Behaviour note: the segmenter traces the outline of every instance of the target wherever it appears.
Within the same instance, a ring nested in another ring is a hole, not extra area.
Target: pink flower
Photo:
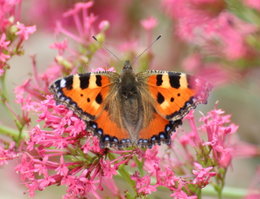
[[[176,189],[176,185],[178,185],[180,181],[182,181],[181,177],[179,177],[174,173],[173,169],[174,167],[172,165],[164,166],[162,168],[161,164],[156,170],[156,174],[155,174],[157,182],[157,185],[162,186],[164,186],[170,189],[171,190],[175,191]],[[169,159],[168,160],[169,162]]]
[[[257,10],[260,10],[260,2],[257,0],[243,0],[246,5]]]
[[[10,44],[10,41],[7,41],[6,38],[6,34],[4,33],[2,33],[0,40],[0,49],[2,52],[4,48],[6,50],[7,49],[9,44]]]
[[[28,26],[26,27],[25,25],[18,22],[16,26],[17,26],[18,30],[16,33],[16,35],[20,36],[21,38],[21,40],[26,40],[30,37],[28,36],[32,34],[36,31],[36,26]]]
[[[7,41],[6,38],[6,34],[4,33],[3,32],[0,38],[0,62],[1,62],[5,63],[10,57],[10,55],[8,55],[8,47],[10,43],[10,41]],[[0,66],[1,68],[1,63]]]
[[[61,22],[58,21],[56,25],[56,31],[57,33],[61,33],[81,44],[86,44],[91,40],[93,35],[96,35],[93,28],[93,24],[96,20],[96,18],[94,14],[93,13],[89,13],[89,8],[93,6],[93,2],[89,1],[91,2],[77,3],[76,3],[74,7],[63,14],[64,20],[67,20],[72,17],[75,26],[77,31],[77,34],[73,33],[72,31],[68,30],[63,26]]]
[[[46,30],[51,32],[49,33],[53,33],[55,26],[57,20],[61,20],[63,12],[72,7],[76,3],[71,1],[64,3],[59,2],[61,1],[54,1],[56,2],[48,1],[35,0],[30,2],[30,6],[28,6],[27,11],[27,12],[31,14],[22,17],[26,20],[34,23],[43,30],[46,31]],[[68,20],[67,23],[68,25],[72,25],[72,20]]]
[[[104,20],[99,23],[99,27],[100,31],[103,31],[108,29],[110,25],[110,23],[106,20]]]
[[[69,10],[63,14],[65,17],[70,16],[72,16],[76,14],[82,10],[83,10],[83,13],[84,11],[86,15],[87,13],[89,8],[93,6],[93,2],[81,2],[77,3],[73,6],[75,7]]]
[[[210,171],[214,169],[213,168],[212,166],[210,167],[204,168],[198,163],[194,162],[194,167],[196,168],[192,170],[194,171],[192,171],[195,176],[196,176],[194,180],[193,179],[193,183],[201,187],[201,188],[204,187],[209,184],[209,182],[210,178],[216,175],[216,172],[212,172]]]
[[[147,149],[144,154],[140,154],[140,157],[143,157],[145,159],[144,166],[146,170],[149,174],[153,174],[154,175],[157,171],[159,167],[160,158],[158,156],[158,151],[159,153],[158,146],[156,146],[151,149]]]
[[[142,20],[141,19],[141,24],[143,27],[145,29],[149,31],[155,28],[156,27],[158,22],[157,22],[156,18],[152,17],[149,17],[149,18]]]
[[[192,36],[203,31],[205,27],[206,28],[210,29],[210,27],[214,27],[214,21],[220,13],[224,10],[225,6],[225,2],[222,0],[211,0],[207,1],[201,0],[196,1],[190,0],[185,1],[171,0],[165,0],[164,3],[165,7],[169,14],[169,15],[178,20],[178,31],[181,37],[187,39],[192,39]]]
[[[251,54],[250,49],[246,42],[245,38],[251,34],[252,33],[256,31],[256,27],[253,26],[242,21],[229,13],[222,13],[218,18],[218,27],[216,27],[215,32],[216,36],[220,38],[223,41],[222,46],[226,56],[230,59],[238,59],[238,58],[247,56]]]
[[[237,141],[234,147],[235,149],[231,152],[233,152],[232,155],[236,157],[249,158],[249,157],[260,156],[260,148],[252,144],[243,142],[238,140]]]
[[[172,198],[175,199],[196,199],[199,197],[195,196],[188,196],[183,190],[179,189],[179,190],[174,191],[171,195]]]
[[[66,39],[60,42],[56,42],[51,45],[50,48],[57,49],[59,54],[59,55],[63,55],[65,50],[68,48],[68,40]]]
[[[67,176],[69,172],[69,169],[64,162],[64,158],[62,155],[60,158],[60,164],[59,165],[55,170],[57,173],[58,174],[62,176]]]
[[[151,194],[151,193],[156,191],[157,189],[157,185],[153,185],[149,184],[152,182],[150,182],[151,180],[149,176],[140,177],[140,176],[137,172],[131,176],[132,180],[134,180],[136,183],[136,188],[138,193],[141,194],[148,195],[146,194]]]
[[[246,37],[251,33],[256,31],[256,27],[241,20],[234,15],[225,11],[226,4],[224,0],[200,0],[196,1],[192,0],[183,1],[171,0],[165,0],[164,4],[169,14],[173,19],[177,21],[177,34],[183,39],[188,42],[190,42],[203,47],[204,48],[214,49],[214,54],[223,54],[229,59],[236,59],[249,56],[253,50],[249,46],[246,41]]]
[[[9,18],[10,17],[14,17],[14,20],[18,20],[19,18],[20,9],[21,4],[21,0],[1,0],[0,7],[0,32],[5,32],[6,28],[11,24]]]
[[[100,164],[102,168],[103,175],[109,178],[111,178],[115,175],[117,174],[116,168],[117,169],[113,164],[112,165],[110,161],[102,159],[100,162]]]
[[[234,80],[236,74],[232,71],[223,67],[222,65],[216,62],[210,63],[212,62],[205,62],[204,63],[202,54],[197,53],[193,54],[192,54],[186,58],[183,62],[183,68],[188,72],[192,74],[195,74],[198,78],[203,79],[210,83],[214,88],[225,84],[229,82]],[[232,79],[229,77],[233,76],[233,78]]]
[[[208,145],[212,147],[213,151],[214,158],[216,159],[221,166],[226,167],[231,163],[233,147],[228,138],[231,135],[237,131],[238,127],[237,125],[230,123],[230,115],[224,115],[224,111],[220,109],[216,109],[211,111],[205,116],[200,119],[204,124],[201,126],[202,130],[206,131],[208,137],[208,141],[204,142],[204,145]]]
[[[15,144],[16,143],[12,142],[8,145],[8,144],[3,142],[3,140],[0,140],[0,166],[7,164],[8,164],[9,159],[10,160],[12,160],[18,157],[18,155],[16,151],[15,150]]]

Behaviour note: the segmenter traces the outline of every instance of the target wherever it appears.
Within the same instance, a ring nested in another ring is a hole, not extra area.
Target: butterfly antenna
[[[123,60],[120,60],[118,56],[117,56],[110,50],[104,45],[103,44],[103,48],[116,58],[117,60],[121,62]],[[99,43],[98,39],[94,36],[92,36],[93,39]]]
[[[140,57],[148,50],[152,47],[154,43],[158,41],[161,37],[161,35],[159,35],[149,46],[145,49],[136,57],[135,58],[133,63],[135,63],[138,59]]]

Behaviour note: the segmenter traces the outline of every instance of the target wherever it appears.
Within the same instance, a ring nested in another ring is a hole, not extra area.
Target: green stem
[[[2,89],[1,94],[2,95],[1,98],[3,99],[1,99],[3,102],[6,101],[8,96],[7,95],[7,91],[5,81],[6,74],[4,74],[1,78],[0,76],[1,87]]]
[[[243,198],[246,196],[247,192],[247,190],[246,189],[230,187],[224,187],[223,191],[222,192],[222,198],[234,198],[238,199]],[[213,186],[209,185],[208,186],[202,189],[202,194],[205,195],[210,196],[214,196],[218,195],[218,194],[214,188]]]
[[[0,126],[0,134],[5,135],[11,137],[12,137],[16,140],[19,138],[20,134],[20,132],[11,128],[1,125]],[[23,134],[22,136],[21,134],[21,138],[23,139],[27,137]]]

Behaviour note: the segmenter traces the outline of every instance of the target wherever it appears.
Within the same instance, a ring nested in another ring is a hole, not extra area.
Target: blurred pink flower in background
[[[149,18],[141,20],[141,24],[145,30],[146,29],[148,31],[152,30],[153,29],[157,26],[158,22],[157,21],[154,17],[149,17]]]
[[[3,31],[5,30],[7,26],[11,25],[12,23],[9,19],[9,17],[14,16],[16,20],[19,20],[20,16],[20,12],[21,0],[1,0],[0,3],[0,11],[1,9],[0,16],[0,30]],[[18,6],[18,10],[17,8]]]
[[[16,28],[17,26],[18,30],[16,33],[16,35],[20,36],[21,40],[28,40],[29,36],[29,35],[33,34],[36,30],[36,26],[27,26],[27,28],[24,24],[20,24],[18,21]]]
[[[250,7],[255,9],[260,10],[260,2],[257,0],[243,0],[246,5]]]
[[[66,18],[66,20],[71,17],[72,18],[77,32],[75,34],[70,30],[66,29],[62,24],[62,22],[58,22],[56,26],[56,33],[59,34],[61,33],[74,40],[77,42],[84,44],[91,39],[91,35],[95,35],[92,24],[96,21],[96,17],[93,13],[89,13],[89,8],[93,6],[93,2],[87,2],[85,3],[76,3],[73,8],[64,13],[63,15],[64,21]]]
[[[250,55],[250,49],[246,42],[245,38],[251,33],[253,33],[256,31],[256,27],[243,21],[239,19],[234,15],[226,11],[225,9],[227,5],[224,0],[209,0],[205,1],[203,0],[199,1],[187,0],[183,1],[169,0],[164,1],[165,8],[168,13],[177,23],[177,32],[180,37],[185,40],[192,43],[209,48],[213,49],[215,53],[226,56],[230,59],[237,59],[246,56]]]
[[[4,66],[2,64],[7,61],[10,57],[11,56],[3,52],[8,52],[8,46],[10,43],[10,41],[6,41],[6,36],[4,32],[1,36],[0,41],[0,63],[3,63],[1,64],[0,65]]]
[[[212,86],[216,87],[235,81],[238,77],[239,79],[239,74],[237,78],[236,75],[235,71],[228,69],[223,68],[221,64],[217,63],[206,63],[203,61],[203,57],[201,54],[195,53],[196,54],[192,54],[185,59],[183,61],[182,65],[185,71],[192,74],[196,74],[196,76],[201,78],[210,83]]]
[[[61,55],[63,55],[65,51],[68,47],[68,40],[66,39],[60,42],[56,42],[51,45],[50,48],[56,49],[58,50],[58,54]]]

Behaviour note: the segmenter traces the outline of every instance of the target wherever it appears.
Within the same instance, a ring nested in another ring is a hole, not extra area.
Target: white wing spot
[[[65,79],[61,79],[60,82],[60,87],[63,88],[66,86],[66,80]]]

